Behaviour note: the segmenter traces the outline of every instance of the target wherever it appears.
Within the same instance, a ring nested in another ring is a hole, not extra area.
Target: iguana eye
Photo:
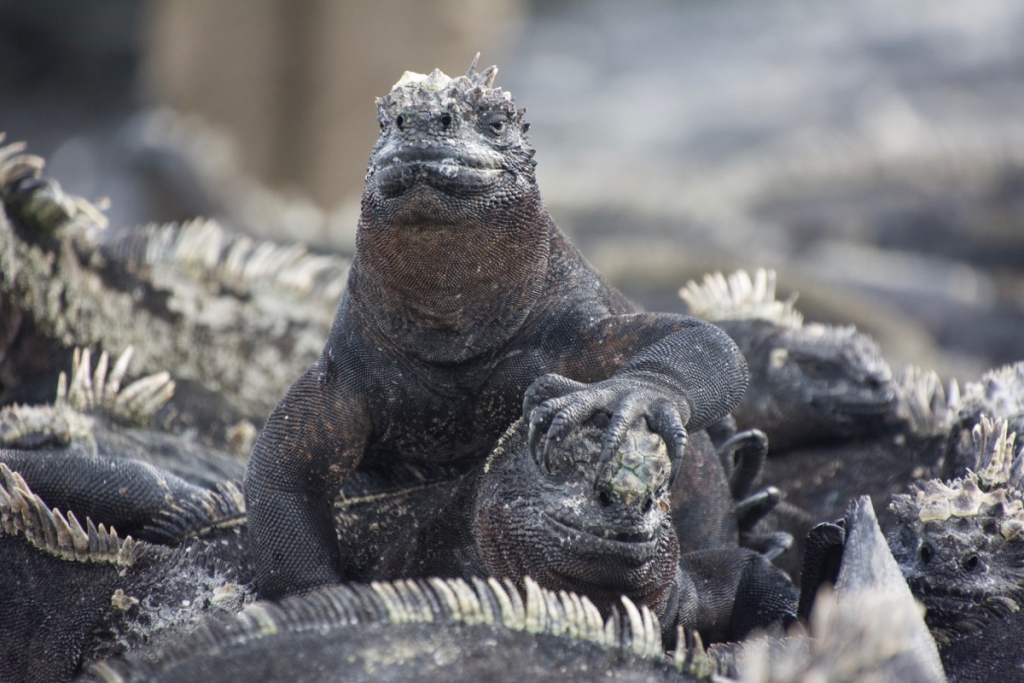
[[[981,568],[981,561],[979,555],[976,553],[970,553],[963,558],[961,564],[964,569],[969,572],[975,572]]]
[[[505,131],[508,121],[507,115],[500,113],[494,113],[485,117],[484,116],[482,123],[491,134],[499,135]]]

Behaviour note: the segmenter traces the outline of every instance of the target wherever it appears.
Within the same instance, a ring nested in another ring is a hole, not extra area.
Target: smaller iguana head
[[[1024,607],[1024,495],[1020,487],[1021,471],[1024,466],[1024,450],[1013,456],[1014,435],[1007,435],[1005,421],[993,422],[986,420],[975,432],[979,450],[976,468],[963,478],[947,482],[933,479],[919,484],[914,495],[896,495],[891,505],[897,523],[889,538],[889,545],[912,591],[926,606],[926,622],[939,642],[947,642],[961,634],[973,632],[991,619],[1003,617]]]
[[[508,431],[486,465],[477,500],[475,536],[484,565],[490,573],[521,582],[528,575],[549,589],[574,590],[587,595],[602,607],[612,606],[622,593],[658,612],[670,589],[678,566],[679,546],[669,513],[668,488],[671,465],[665,443],[640,419],[630,430],[625,442],[609,463],[599,465],[607,416],[599,415],[569,436],[554,452],[548,472],[530,456],[525,424],[519,422]]]
[[[843,438],[868,433],[893,418],[897,400],[896,386],[890,369],[874,340],[850,327],[807,323],[798,328],[779,326],[766,321],[746,320],[720,323],[737,342],[747,359],[752,380],[747,395],[734,414],[741,425],[756,427],[766,432],[773,450],[781,450],[816,441]]]
[[[370,159],[363,202],[382,210],[394,209],[415,199],[432,195],[448,206],[466,206],[499,202],[507,195],[521,196],[525,188],[535,189],[533,150],[525,136],[529,126],[523,119],[524,110],[516,110],[511,93],[492,86],[498,67],[492,66],[477,74],[475,59],[466,75],[452,78],[436,69],[427,75],[406,71],[386,97],[377,99],[378,122],[381,132]]]

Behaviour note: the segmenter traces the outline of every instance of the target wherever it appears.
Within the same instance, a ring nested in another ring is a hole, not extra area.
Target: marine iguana
[[[381,134],[370,159],[357,234],[356,252],[335,320],[320,358],[292,386],[267,421],[254,449],[244,481],[260,596],[279,597],[342,579],[341,562],[331,518],[331,500],[341,482],[361,466],[405,460],[453,461],[484,458],[498,436],[521,413],[529,419],[531,452],[542,463],[566,434],[601,409],[610,411],[603,457],[610,457],[634,421],[643,414],[668,444],[674,466],[680,462],[688,431],[703,429],[728,413],[741,398],[747,380],[744,360],[726,335],[710,324],[680,315],[636,313],[625,297],[608,285],[567,241],[543,207],[534,174],[534,153],[526,137],[527,124],[508,93],[492,86],[496,67],[477,73],[475,60],[467,75],[453,79],[436,70],[427,76],[407,73],[377,106]],[[532,396],[556,396],[536,404]]]
[[[964,477],[948,481],[933,479],[920,483],[912,494],[896,496],[891,506],[898,522],[888,541],[913,593],[927,608],[925,620],[940,646],[940,653],[951,679],[959,679],[958,671],[974,670],[965,680],[980,680],[974,649],[992,651],[991,640],[1007,641],[1003,630],[1020,635],[1024,627],[1019,617],[1024,600],[1024,447],[1019,447],[1007,420],[981,416],[971,435],[975,462]],[[1017,677],[1024,659],[1019,643],[991,661],[1009,671],[1015,669]]]
[[[802,446],[873,434],[887,425],[894,415],[896,394],[890,370],[875,341],[853,328],[803,322],[803,315],[793,307],[794,298],[784,302],[775,299],[775,271],[758,269],[752,277],[741,269],[727,278],[720,273],[705,276],[702,286],[692,281],[679,291],[691,314],[715,323],[733,338],[746,358],[752,379],[746,394],[733,413],[739,429],[757,428],[767,433],[772,456]]]
[[[134,347],[136,364],[145,373],[172,368],[179,395],[160,418],[222,444],[226,429],[244,419],[260,424],[295,377],[318,358],[349,268],[347,258],[309,253],[302,244],[281,245],[230,232],[212,221],[198,219],[184,224],[148,225],[113,237],[107,234],[105,216],[95,205],[64,192],[56,181],[43,176],[43,159],[24,153],[25,144],[15,143],[0,148],[0,390],[0,404],[48,402],[59,372],[68,368],[75,345],[111,351]]]
[[[226,621],[210,620],[177,641],[92,665],[80,681],[115,683],[203,680],[212,683],[242,680],[277,682],[324,680],[367,681],[594,681],[672,681],[688,683],[709,679],[688,672],[695,668],[682,649],[674,661],[664,659],[657,620],[650,611],[623,598],[618,612],[604,620],[588,598],[569,593],[548,591],[527,580],[524,594],[509,582],[430,579],[329,586],[277,602],[256,602]]]
[[[168,505],[160,525],[166,530],[174,529],[183,543],[170,547],[123,537],[108,525],[54,509],[36,495],[19,475],[0,462],[0,613],[0,680],[48,683],[69,680],[86,661],[115,655],[148,642],[174,630],[192,628],[204,614],[235,612],[251,599],[251,569],[246,558],[244,528],[236,523],[244,514],[238,489],[224,489],[223,493],[207,492],[207,507],[187,508]]]
[[[671,643],[677,626],[699,632],[705,642],[739,640],[753,630],[783,623],[794,611],[797,592],[788,579],[761,554],[734,546],[699,550],[681,554],[670,508],[668,481],[671,463],[663,440],[649,430],[641,417],[627,432],[622,444],[606,464],[600,458],[608,416],[600,414],[573,432],[540,464],[531,457],[528,446],[529,424],[520,419],[507,431],[488,459],[476,495],[473,530],[476,548],[487,574],[523,581],[528,575],[547,588],[572,590],[586,595],[605,611],[623,594],[652,609],[666,629],[666,641]]]

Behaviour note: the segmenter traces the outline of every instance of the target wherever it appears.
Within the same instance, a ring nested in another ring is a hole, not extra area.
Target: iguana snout
[[[649,512],[665,490],[671,467],[667,449],[662,438],[651,432],[641,417],[628,432],[622,445],[599,474],[595,486],[599,500],[604,507],[616,506],[628,509],[637,509],[643,513]]]

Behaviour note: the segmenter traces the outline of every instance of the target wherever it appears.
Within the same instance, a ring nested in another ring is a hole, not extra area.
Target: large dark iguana
[[[245,486],[260,595],[278,597],[342,579],[330,503],[341,482],[359,467],[394,461],[483,459],[502,431],[529,406],[531,447],[541,459],[573,428],[598,411],[610,411],[603,457],[610,457],[636,419],[643,415],[668,444],[674,466],[680,462],[688,431],[703,429],[728,413],[741,398],[746,382],[746,366],[732,341],[714,326],[682,315],[636,313],[625,297],[608,285],[557,229],[542,204],[522,111],[516,111],[511,95],[492,86],[496,68],[475,73],[475,63],[466,76],[452,79],[436,70],[428,76],[407,73],[377,106],[381,134],[369,162],[354,259],[344,295],[320,359],[296,381],[269,418],[250,459]],[[554,396],[534,406],[532,395]]]

